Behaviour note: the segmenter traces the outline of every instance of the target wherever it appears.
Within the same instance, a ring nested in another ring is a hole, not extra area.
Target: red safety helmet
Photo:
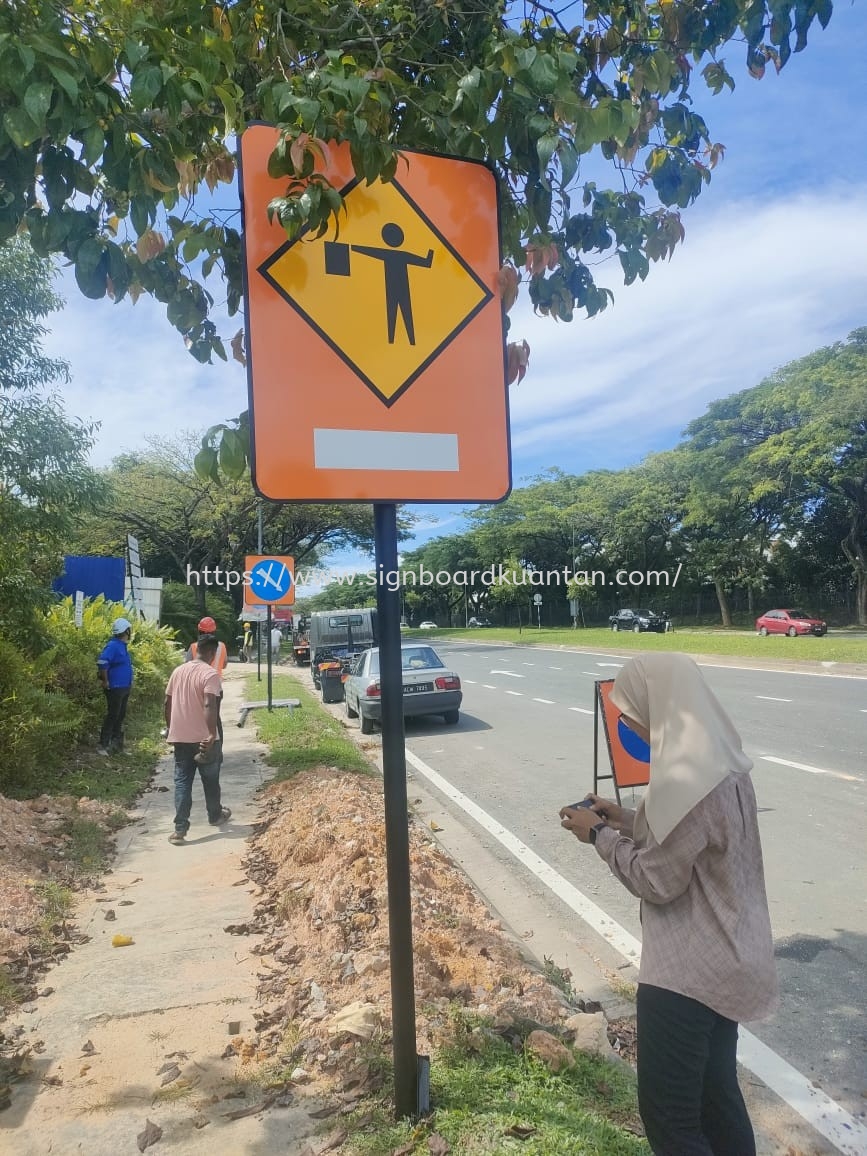
[[[207,616],[201,619],[198,624],[198,632],[201,634],[215,634],[217,630],[217,625],[213,617]]]

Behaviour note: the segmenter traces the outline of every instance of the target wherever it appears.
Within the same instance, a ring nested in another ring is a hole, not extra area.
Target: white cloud
[[[71,366],[72,380],[62,391],[69,415],[102,423],[91,459],[95,465],[105,465],[119,453],[143,447],[147,436],[169,436],[184,430],[203,430],[208,426],[238,415],[247,405],[246,378],[242,365],[234,361],[201,366],[186,350],[180,336],[167,321],[163,306],[144,296],[135,304],[84,300],[70,276],[58,281],[58,290],[67,302],[66,308],[50,318],[51,331],[44,344],[52,355],[65,357]],[[242,323],[236,318],[225,327],[230,334]]]
[[[614,267],[601,266],[599,280],[615,290],[615,304],[597,318],[560,325],[515,311],[512,334],[526,336],[532,347],[530,371],[523,384],[511,391],[512,437],[517,473],[522,459],[542,453],[565,468],[579,470],[583,447],[610,447],[613,467],[622,464],[630,443],[640,456],[658,435],[680,430],[713,400],[756,384],[776,367],[845,336],[852,329],[867,322],[867,185],[782,198],[770,204],[735,203],[687,224],[688,237],[669,264],[653,267],[647,281],[624,288]]]

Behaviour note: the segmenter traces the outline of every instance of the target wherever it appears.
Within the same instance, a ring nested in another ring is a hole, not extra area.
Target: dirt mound
[[[262,822],[246,864],[250,876],[262,889],[253,925],[228,930],[266,933],[257,949],[262,958],[259,1036],[240,1044],[252,1058],[280,1054],[285,1062],[302,1065],[306,1076],[344,1085],[360,1039],[389,1034],[391,1004],[385,845],[381,780],[322,769],[303,773],[264,791]],[[560,991],[528,964],[459,872],[419,824],[409,820],[418,1048],[424,1054],[436,1048],[455,1003],[485,1014],[517,1037],[539,1025],[557,1025],[574,1012]]]
[[[33,800],[17,801],[0,795],[0,966],[18,962],[45,939],[46,929],[39,926],[45,914],[45,905],[39,893],[39,885],[51,879],[69,887],[75,887],[79,880],[75,866],[66,855],[72,839],[71,828],[76,820],[90,820],[107,833],[112,827],[111,819],[118,813],[116,807],[86,798],[56,797],[43,795]]]

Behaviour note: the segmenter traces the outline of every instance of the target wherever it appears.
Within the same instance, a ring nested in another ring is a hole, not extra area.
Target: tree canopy
[[[732,596],[752,615],[758,599],[779,598],[779,605],[806,603],[816,609],[838,607],[842,615],[867,626],[867,329],[858,329],[842,341],[783,366],[757,385],[715,402],[688,426],[681,444],[669,451],[650,455],[637,466],[619,470],[595,470],[576,477],[553,468],[516,491],[501,505],[471,511],[469,531],[429,542],[406,555],[403,562],[416,568],[478,570],[509,560],[506,570],[602,572],[606,586],[571,590],[603,616],[619,605],[653,604],[661,608],[681,607],[711,587],[724,625],[732,625]],[[471,593],[476,607],[528,607],[534,588],[477,582]],[[422,612],[457,618],[461,591],[430,587],[416,592]],[[678,574],[678,585],[617,586],[611,579],[619,570]],[[567,590],[561,581],[545,597],[565,618]]]
[[[582,5],[524,0],[282,0],[9,0],[0,7],[0,243],[23,231],[38,254],[61,254],[73,264],[78,287],[90,298],[154,295],[199,361],[229,355],[211,314],[214,304],[237,313],[242,293],[237,198],[195,196],[235,179],[234,137],[249,121],[266,120],[283,130],[269,172],[286,180],[285,195],[270,206],[290,234],[323,227],[340,209],[340,196],[316,171],[328,142],[349,142],[356,173],[368,182],[393,176],[403,147],[487,160],[501,176],[504,252],[511,264],[501,283],[507,306],[517,290],[518,270],[527,269],[531,301],[539,312],[568,322],[578,310],[592,315],[605,307],[610,292],[596,285],[591,267],[602,255],[618,257],[626,283],[646,277],[651,263],[670,256],[684,234],[680,214],[700,194],[722,152],[693,98],[735,86],[723,53],[731,49],[755,78],[804,48],[814,19],[825,27],[832,13],[832,0],[588,0]],[[584,177],[581,164],[593,153],[610,166],[610,188]]]
[[[40,629],[40,610],[49,602],[51,581],[62,572],[63,553],[80,520],[102,495],[101,482],[86,461],[94,439],[94,427],[69,418],[59,398],[49,388],[68,377],[66,362],[46,357],[41,346],[44,318],[61,304],[52,289],[50,265],[32,254],[22,243],[0,247],[0,438],[0,633],[36,642]]]

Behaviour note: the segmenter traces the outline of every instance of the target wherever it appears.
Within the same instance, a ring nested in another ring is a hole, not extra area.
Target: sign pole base
[[[396,572],[398,565],[396,508],[395,503],[375,503],[374,508],[375,546],[382,724],[382,744],[391,977],[395,1112],[397,1117],[415,1117],[424,1098],[419,1093],[419,1064],[417,1054],[414,986],[406,772],[404,734],[399,592],[387,589],[382,575]]]

